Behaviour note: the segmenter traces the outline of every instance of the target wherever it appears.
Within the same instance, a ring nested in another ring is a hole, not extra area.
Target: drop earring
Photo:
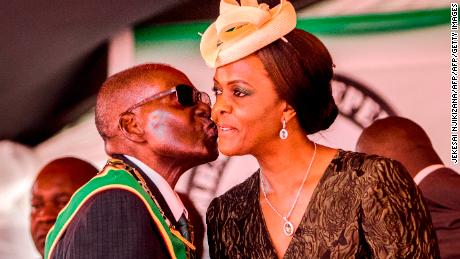
[[[284,140],[288,138],[288,132],[286,128],[286,122],[284,118],[283,119],[282,124],[282,128],[279,133],[279,135],[280,139]]]

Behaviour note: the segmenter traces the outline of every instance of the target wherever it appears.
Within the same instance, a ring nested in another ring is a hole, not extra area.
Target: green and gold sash
[[[166,245],[168,251],[172,258],[185,259],[189,253],[190,248],[194,251],[194,246],[186,241],[175,229],[170,227],[162,215],[162,211],[157,204],[141,186],[133,175],[127,171],[112,164],[109,160],[104,169],[96,176],[86,184],[76,191],[67,205],[59,214],[54,226],[50,230],[46,239],[45,250],[45,254],[44,258],[50,259],[55,248],[59,240],[74,217],[85,202],[98,193],[104,191],[112,189],[119,189],[128,191],[134,194],[142,200],[148,210],[162,237]]]

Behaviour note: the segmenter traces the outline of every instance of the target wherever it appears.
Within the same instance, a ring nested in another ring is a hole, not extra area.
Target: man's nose
[[[195,114],[200,117],[209,118],[210,118],[211,114],[211,108],[208,104],[202,103],[204,102],[199,101],[195,110]]]
[[[51,205],[48,205],[44,207],[36,213],[36,219],[43,222],[50,221],[55,221],[56,218],[61,209],[55,206]]]

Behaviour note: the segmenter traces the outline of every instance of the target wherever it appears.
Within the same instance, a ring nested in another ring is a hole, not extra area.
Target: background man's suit
[[[444,167],[434,171],[424,178],[418,185],[421,190],[423,195],[426,200],[437,236],[440,248],[442,258],[460,258],[460,175],[451,169]]]

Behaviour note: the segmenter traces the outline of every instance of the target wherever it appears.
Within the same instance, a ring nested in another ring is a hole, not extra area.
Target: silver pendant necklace
[[[315,158],[317,148],[316,143],[312,142],[314,143],[314,152],[309,165],[307,171],[297,192],[296,198],[295,199],[287,215],[283,216],[271,203],[268,198],[266,193],[264,181],[264,176],[261,169],[259,170],[260,174],[260,176],[261,188],[265,199],[270,208],[279,216],[283,219],[284,223],[283,224],[283,231],[286,236],[292,236],[294,232],[294,225],[289,219],[298,200],[300,196],[301,191],[310,172],[311,167]]]

